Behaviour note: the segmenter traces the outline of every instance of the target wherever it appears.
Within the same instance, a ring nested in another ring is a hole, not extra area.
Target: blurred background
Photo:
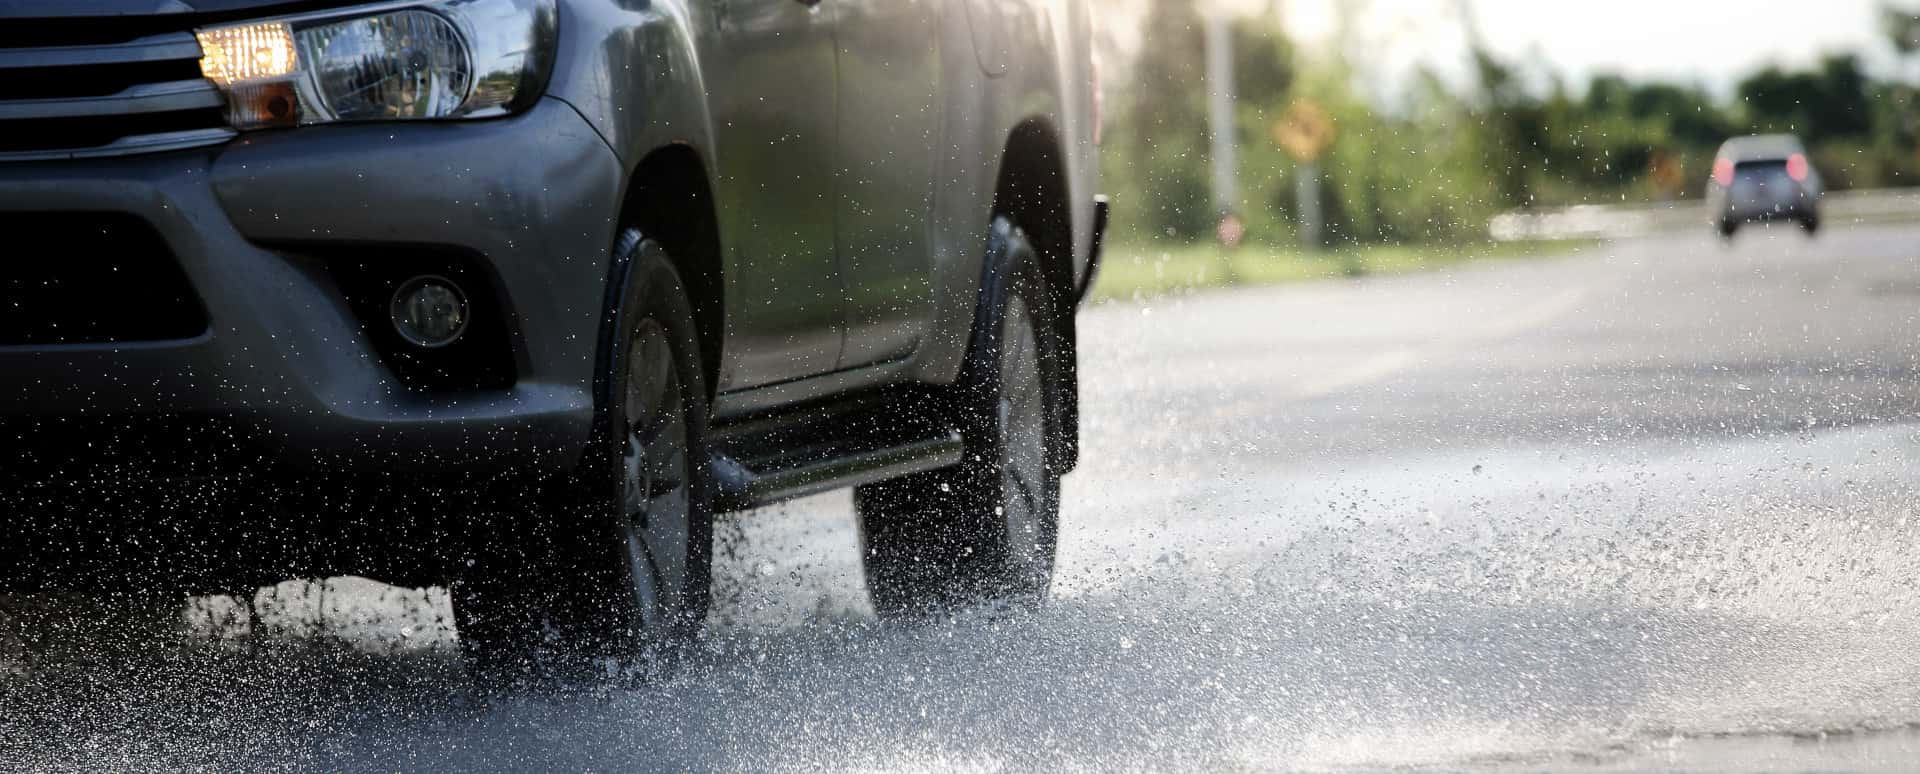
[[[1119,213],[1101,296],[1126,297],[1180,287],[1398,271],[1493,255],[1543,253],[1542,245],[1500,245],[1495,239],[1617,237],[1618,218],[1594,226],[1595,216],[1650,213],[1696,226],[1716,147],[1731,135],[1770,132],[1798,133],[1836,198],[1882,215],[1911,203],[1843,192],[1906,188],[1920,175],[1915,135],[1920,131],[1920,3],[1880,0],[1721,3],[1630,0],[1574,6],[1518,0],[1118,0],[1102,4],[1106,18],[1099,42],[1106,98],[1105,183]],[[1525,220],[1586,205],[1580,222]]]

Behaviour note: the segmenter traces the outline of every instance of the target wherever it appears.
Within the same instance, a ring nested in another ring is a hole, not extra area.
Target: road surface
[[[914,629],[875,625],[860,587],[849,498],[842,492],[730,519],[721,529],[718,605],[702,648],[664,675],[578,694],[484,703],[469,690],[450,651],[444,598],[344,583],[276,591],[273,638],[233,638],[232,606],[203,600],[183,642],[144,633],[167,625],[78,616],[13,636],[10,676],[0,677],[0,766],[39,770],[73,768],[860,771],[1372,769],[1405,766],[1507,769],[1906,769],[1920,752],[1920,334],[1920,227],[1836,225],[1812,242],[1790,229],[1750,230],[1727,248],[1702,232],[1641,238],[1552,259],[1485,262],[1442,273],[1213,292],[1096,307],[1082,314],[1086,461],[1067,481],[1056,602],[1033,614],[977,614]]]

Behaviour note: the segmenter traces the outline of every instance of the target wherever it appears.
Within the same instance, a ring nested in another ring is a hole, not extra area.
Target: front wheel
[[[704,462],[707,401],[690,301],[675,269],[657,245],[628,230],[615,250],[615,264],[628,267],[627,294],[608,315],[596,437],[577,471],[536,490],[534,513],[496,526],[493,543],[475,550],[475,564],[452,590],[456,623],[470,668],[486,682],[550,676],[557,670],[582,665],[583,658],[624,657],[686,640],[705,618],[709,597],[713,492]]]
[[[964,371],[951,396],[966,448],[963,462],[953,467],[857,488],[854,499],[860,522],[865,573],[874,607],[884,617],[947,612],[985,600],[1031,604],[1043,599],[1052,578],[1057,537],[1060,475],[1048,457],[1047,441],[1058,417],[1051,388],[1054,358],[1062,356],[1048,292],[1034,249],[1023,232],[1004,219],[997,221],[989,260],[998,266],[986,288]]]

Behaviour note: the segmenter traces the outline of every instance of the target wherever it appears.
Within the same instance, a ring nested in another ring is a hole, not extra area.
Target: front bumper
[[[0,164],[0,212],[110,212],[131,214],[148,222],[166,243],[206,309],[209,329],[196,338],[134,343],[0,346],[0,445],[18,452],[68,428],[111,428],[159,418],[237,428],[235,441],[264,449],[266,464],[300,471],[405,473],[493,469],[558,470],[574,464],[587,438],[592,409],[591,370],[622,176],[616,156],[575,110],[558,100],[545,99],[523,115],[494,121],[326,126],[248,135],[222,147],[122,158]],[[477,257],[497,282],[514,358],[514,379],[508,388],[427,393],[403,387],[384,362],[319,254],[337,255],[371,245],[452,249]]]

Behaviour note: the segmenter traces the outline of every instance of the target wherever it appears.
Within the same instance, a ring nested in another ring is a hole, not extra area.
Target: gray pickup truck
[[[1099,107],[1085,0],[0,0],[0,371],[0,581],[11,590],[155,589],[228,594],[289,578],[355,574],[408,586],[448,584],[468,663],[489,674],[513,672],[549,653],[630,653],[690,634],[707,610],[715,514],[852,486],[872,600],[882,615],[916,615],[979,602],[1038,600],[1051,579],[1061,476],[1077,464],[1076,308],[1092,278],[1107,217],[1097,178]]]

